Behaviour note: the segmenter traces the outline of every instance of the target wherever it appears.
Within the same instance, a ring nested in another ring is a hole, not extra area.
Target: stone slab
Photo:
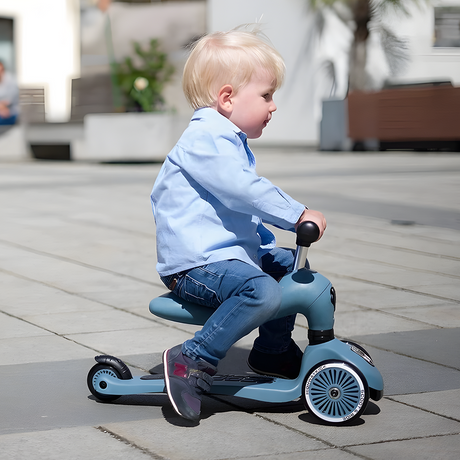
[[[447,366],[455,369],[460,370],[460,355],[458,351],[460,348],[460,328],[445,329],[429,329],[422,331],[415,331],[395,332],[370,336],[355,337],[356,340],[365,343],[371,341],[373,346],[397,353],[404,356],[408,356],[422,360]]]
[[[429,436],[423,439],[411,439],[380,444],[348,447],[349,451],[373,460],[384,460],[400,458],[407,460],[430,460],[434,459],[445,460],[458,460],[460,451],[460,435],[437,436]]]
[[[353,340],[363,345],[371,355],[384,380],[384,394],[388,396],[391,395],[396,395],[431,392],[456,389],[460,388],[460,371],[452,368],[440,365],[434,362],[429,362],[413,358],[406,355],[390,352],[375,348],[362,341],[358,338],[353,338]],[[368,336],[369,341],[372,339]]]
[[[34,363],[39,363],[45,361],[57,361],[88,358],[94,355],[94,350],[91,350],[86,347],[67,339],[53,334],[41,336],[16,337],[0,340],[0,366],[8,365]]]
[[[6,339],[26,337],[48,336],[52,336],[52,333],[41,328],[35,326],[19,319],[10,316],[0,312],[0,343]],[[0,310],[2,308],[0,304]]]
[[[131,354],[141,354],[159,352],[183,342],[191,337],[191,335],[178,329],[170,327],[153,327],[145,329],[137,329],[133,330],[129,329],[114,331],[77,334],[68,334],[68,339],[99,353],[104,353],[116,356]]]
[[[150,420],[154,418],[163,418],[161,408],[165,404],[169,406],[169,401],[166,395],[146,395],[124,396],[112,403],[98,403],[87,388],[86,379],[88,372],[96,362],[92,359],[85,359],[15,365],[0,365],[2,394],[9,396],[0,398],[0,413],[9,415],[0,418],[0,434],[39,431],[78,426],[95,426],[108,422],[132,420]]]
[[[392,399],[409,405],[418,407],[430,412],[445,416],[446,417],[460,421],[460,389],[456,389],[452,390],[432,392],[428,393],[401,395],[392,396]]]
[[[109,331],[121,331],[141,329],[154,329],[161,326],[145,318],[140,317],[129,312],[121,311],[104,305],[103,307],[93,311],[70,312],[41,315],[26,315],[23,319],[45,329],[51,330],[61,335],[66,335],[82,333],[89,333]]]
[[[81,460],[100,458],[109,458],[113,460],[148,460],[152,458],[140,449],[119,440],[115,438],[108,433],[93,427],[83,426],[42,431],[17,433],[4,435],[0,435],[1,454],[2,458],[10,460],[21,460],[27,458],[37,460],[60,460],[64,459]]]
[[[236,459],[255,456],[263,458],[268,455],[296,454],[303,457],[308,453],[312,455],[319,449],[324,449],[330,446],[312,437],[273,423],[262,418],[250,414],[232,411],[216,412],[211,413],[205,406],[203,410],[203,416],[198,426],[190,430],[190,424],[175,417],[169,417],[165,420],[157,419],[153,420],[148,424],[141,422],[112,423],[102,426],[107,430],[136,444],[162,458],[170,458],[176,460],[213,460]]]
[[[286,414],[282,413],[278,414],[266,411],[260,415],[274,422],[306,434],[331,445],[339,447],[345,447],[363,444],[385,443],[405,439],[449,435],[458,435],[460,427],[460,423],[416,408],[385,399],[383,399],[377,403],[370,403],[364,415],[359,420],[341,424],[339,429],[333,426],[327,425],[316,419],[306,411]]]

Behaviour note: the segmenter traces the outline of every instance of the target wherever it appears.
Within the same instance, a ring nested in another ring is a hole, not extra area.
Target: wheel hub
[[[336,400],[340,399],[341,395],[341,392],[339,388],[335,387],[334,387],[329,390],[329,397],[334,400]]]

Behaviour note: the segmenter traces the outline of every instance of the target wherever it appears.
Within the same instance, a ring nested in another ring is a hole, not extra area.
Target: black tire
[[[339,424],[359,418],[366,408],[369,400],[369,388],[366,380],[360,371],[352,364],[340,361],[331,360],[320,363],[309,371],[304,381],[302,393],[304,403],[307,409],[310,413],[318,418],[331,424]]]
[[[90,370],[87,377],[87,384],[90,391],[95,397],[101,401],[105,402],[109,402],[117,399],[122,395],[113,395],[103,394],[97,391],[97,378],[102,374],[109,375],[116,378],[121,379],[119,372],[111,366],[104,364],[95,364]]]

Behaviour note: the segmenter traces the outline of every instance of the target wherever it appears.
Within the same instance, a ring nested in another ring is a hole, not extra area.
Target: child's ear
[[[222,87],[219,91],[217,101],[217,109],[220,113],[228,118],[231,115],[233,108],[232,96],[234,95],[233,87],[228,84]]]

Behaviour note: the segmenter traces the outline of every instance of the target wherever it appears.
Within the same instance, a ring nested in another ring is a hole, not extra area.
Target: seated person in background
[[[0,61],[0,125],[12,125],[16,123],[19,111],[19,91],[15,80],[11,73],[7,72],[2,61]]]

